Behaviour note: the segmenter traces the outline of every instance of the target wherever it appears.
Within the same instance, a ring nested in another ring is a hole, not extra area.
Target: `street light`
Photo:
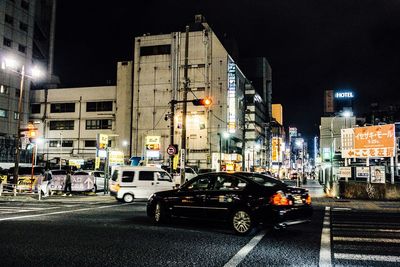
[[[31,75],[27,75],[25,72],[25,65],[23,64],[21,65],[21,69],[19,72],[17,69],[19,64],[15,59],[11,58],[4,58],[1,64],[1,68],[4,70],[8,70],[12,72],[16,73],[21,76],[20,83],[20,88],[18,106],[17,134],[17,141],[15,157],[14,176],[13,174],[14,182],[14,195],[16,195],[16,186],[18,181],[19,167],[20,158],[21,142],[21,122],[23,117],[22,114],[22,103],[24,91],[23,92],[24,86],[25,77],[32,78],[39,78],[42,74],[37,67],[33,67]]]
[[[230,135],[228,132],[224,132],[221,134],[222,133],[217,133],[217,134],[219,137],[219,155],[220,153],[219,160],[220,158],[219,171],[223,170],[222,169],[222,139],[228,139]]]

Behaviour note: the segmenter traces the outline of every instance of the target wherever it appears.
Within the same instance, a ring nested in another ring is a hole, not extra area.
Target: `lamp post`
[[[302,178],[304,181],[304,158],[305,154],[304,152],[305,148],[305,144],[304,139],[297,139],[296,141],[296,145],[297,147],[302,149]],[[296,181],[298,188],[300,185],[299,176],[297,176],[297,181]]]
[[[220,157],[219,155],[220,160],[219,171],[223,170],[222,169],[222,141],[223,139],[227,139],[231,136],[230,135],[228,132],[224,132],[221,134],[222,133],[217,133],[217,134],[219,137],[219,151]]]
[[[25,64],[21,64],[21,70],[17,72],[16,68],[18,67],[18,62],[10,58],[4,58],[1,64],[1,68],[4,70],[8,70],[17,74],[20,75],[20,88],[18,104],[18,110],[17,131],[16,150],[15,157],[14,174],[13,172],[14,184],[14,195],[16,195],[16,186],[18,182],[19,166],[20,161],[21,139],[22,135],[21,134],[21,123],[23,119],[23,114],[22,116],[23,108],[23,103],[24,87],[25,77],[32,78],[40,76],[42,72],[38,68],[34,67],[32,70],[32,75],[26,75],[25,70]]]

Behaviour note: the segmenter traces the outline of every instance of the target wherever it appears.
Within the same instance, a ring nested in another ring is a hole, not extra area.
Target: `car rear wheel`
[[[131,194],[128,193],[123,196],[123,200],[125,203],[129,203],[133,202],[134,198],[135,197]]]
[[[249,234],[252,230],[254,226],[254,222],[252,217],[250,213],[247,211],[243,209],[239,209],[234,212],[232,218],[231,223],[232,221],[232,227],[235,233],[241,235],[245,235]]]
[[[97,191],[97,185],[94,185],[93,190],[92,188],[92,192],[96,193]]]

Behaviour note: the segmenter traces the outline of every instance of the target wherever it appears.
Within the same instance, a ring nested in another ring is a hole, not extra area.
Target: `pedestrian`
[[[67,196],[67,191],[69,192],[68,196],[72,196],[71,183],[71,171],[69,168],[67,171],[65,185],[64,190],[64,194],[61,196]]]

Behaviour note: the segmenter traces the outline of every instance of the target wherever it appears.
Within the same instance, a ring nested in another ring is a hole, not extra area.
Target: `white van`
[[[132,202],[135,198],[140,199],[147,199],[154,193],[159,191],[172,190],[174,186],[171,176],[167,172],[160,168],[154,167],[134,166],[136,167],[128,166],[120,166],[115,169],[109,182],[109,188],[111,196],[115,196],[117,200],[128,203]]]

